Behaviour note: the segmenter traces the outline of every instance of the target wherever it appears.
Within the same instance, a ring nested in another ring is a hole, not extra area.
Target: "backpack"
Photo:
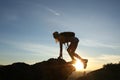
[[[73,32],[61,32],[60,35],[66,37],[75,37],[75,33]]]

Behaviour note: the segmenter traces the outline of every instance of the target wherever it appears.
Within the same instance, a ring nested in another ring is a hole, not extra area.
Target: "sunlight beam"
[[[79,71],[84,69],[84,66],[82,62],[78,59],[76,59],[76,62],[72,65],[75,67],[76,71]]]

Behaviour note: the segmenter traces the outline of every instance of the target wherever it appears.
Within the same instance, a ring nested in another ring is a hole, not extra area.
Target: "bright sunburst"
[[[83,69],[84,67],[83,63],[78,59],[76,59],[76,61],[73,65],[76,69],[76,71],[79,71]]]

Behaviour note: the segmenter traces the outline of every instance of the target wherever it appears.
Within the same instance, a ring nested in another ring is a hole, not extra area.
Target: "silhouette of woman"
[[[65,32],[61,33],[55,32],[54,31],[53,36],[57,43],[58,41],[60,46],[60,51],[58,59],[61,59],[62,57],[63,44],[67,43],[68,46],[67,51],[69,54],[72,60],[72,62],[75,62],[76,61],[74,57],[78,58],[79,59],[83,62],[84,66],[85,69],[87,66],[87,64],[88,60],[86,59],[81,58],[78,54],[75,53],[75,51],[78,45],[79,39],[78,38],[74,36],[70,36],[72,32]],[[63,35],[63,33],[64,33],[64,34]],[[66,36],[67,35],[69,36]],[[71,44],[68,44],[69,43]]]

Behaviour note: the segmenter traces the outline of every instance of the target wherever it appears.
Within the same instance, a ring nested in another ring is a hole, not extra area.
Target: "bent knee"
[[[71,50],[68,48],[67,50],[69,54]]]
[[[73,53],[75,52],[73,50],[69,49],[67,49],[68,53],[74,54]]]

